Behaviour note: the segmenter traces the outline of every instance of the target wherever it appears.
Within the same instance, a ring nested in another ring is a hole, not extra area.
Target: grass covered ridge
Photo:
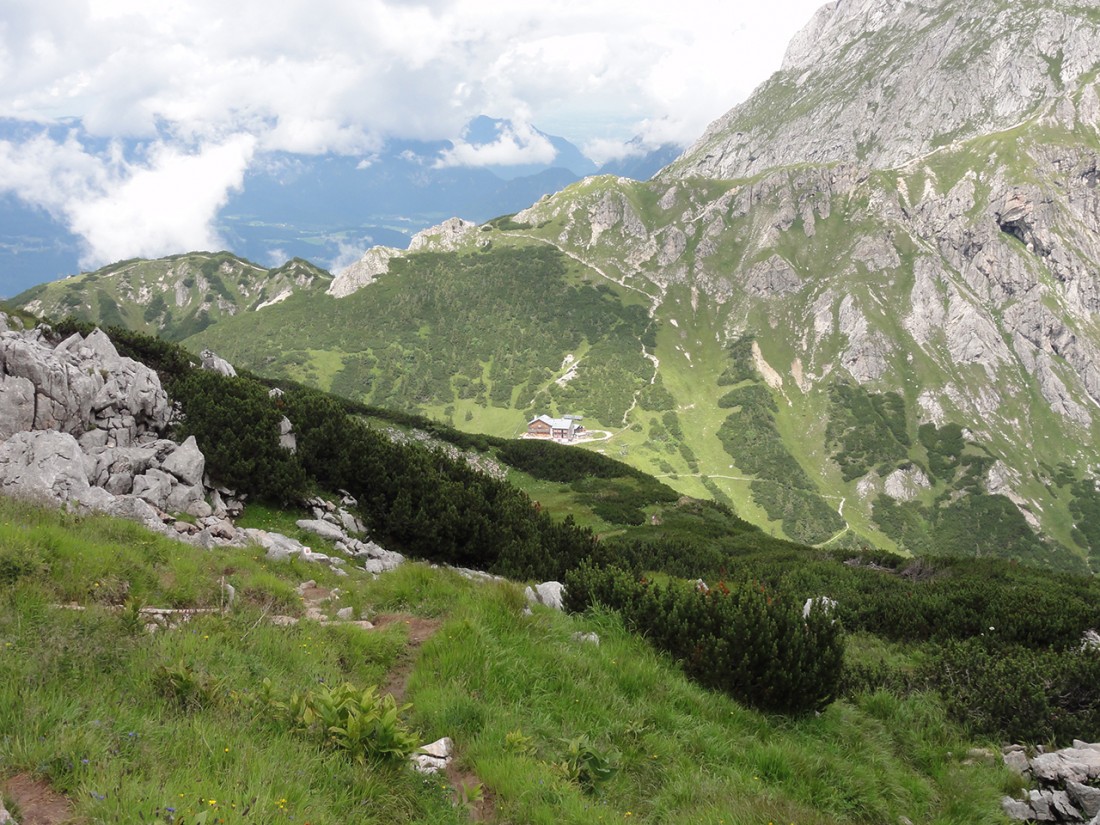
[[[91,822],[465,822],[480,794],[480,808],[497,822],[867,823],[909,819],[928,822],[999,822],[998,796],[1014,784],[1004,769],[961,763],[967,744],[932,695],[871,694],[829,706],[821,715],[792,720],[753,712],[687,681],[674,664],[624,629],[616,615],[600,611],[577,617],[540,610],[525,617],[520,589],[510,584],[476,585],[447,572],[411,563],[375,581],[364,575],[339,580],[345,595],[330,606],[352,605],[366,618],[394,615],[443,621],[418,651],[407,646],[407,624],[394,620],[381,630],[307,622],[280,628],[265,620],[274,612],[302,612],[294,587],[307,577],[333,587],[322,568],[268,563],[251,550],[210,553],[170,542],[128,524],[100,517],[66,516],[4,501],[0,512],[0,773],[33,772],[72,799],[76,814]],[[446,780],[426,781],[397,761],[372,758],[360,763],[303,731],[281,724],[262,708],[264,678],[284,692],[350,682],[363,689],[401,675],[402,665],[412,667],[405,678],[406,722],[423,743],[447,734],[454,739],[464,787],[459,805]],[[233,610],[196,616],[176,631],[149,634],[128,623],[125,601],[182,606],[219,606],[222,577],[239,591]],[[164,676],[187,672],[202,686],[198,701],[182,707]],[[586,784],[582,767],[602,760],[615,769]],[[573,633],[597,631],[600,646],[577,641]],[[84,610],[59,609],[56,604],[73,601]]]

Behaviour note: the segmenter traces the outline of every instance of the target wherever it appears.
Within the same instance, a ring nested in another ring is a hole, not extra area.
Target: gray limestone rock
[[[1030,773],[1030,768],[1029,761],[1026,755],[1023,751],[1009,751],[1004,754],[1004,764],[1013,770],[1022,775]]]
[[[453,742],[449,737],[444,737],[419,749],[417,753],[409,757],[415,770],[424,774],[434,774],[445,769],[451,761],[454,747]]]
[[[1011,819],[1022,821],[1027,821],[1033,818],[1033,811],[1029,801],[1020,801],[1008,796],[1003,796],[1001,803],[1003,812]]]
[[[537,585],[533,588],[528,586],[525,591],[525,597],[529,604],[539,604],[557,610],[563,610],[564,584],[554,581],[549,581]]]
[[[377,246],[370,249],[355,263],[337,273],[327,290],[327,294],[337,298],[345,297],[374,282],[376,278],[388,272],[389,263],[393,258],[403,256],[404,251],[394,248]]]
[[[1092,818],[1100,814],[1100,789],[1095,788],[1069,779],[1066,783],[1066,790],[1073,803],[1078,807],[1085,817]]]
[[[16,433],[0,444],[0,492],[17,497],[49,501],[62,504],[81,503],[91,495],[90,473],[92,469],[91,462],[81,449],[75,438],[67,433],[48,431],[28,431]]]
[[[234,367],[227,361],[219,356],[211,350],[205,349],[200,354],[202,369],[212,371],[227,377],[236,377],[236,372]]]
[[[28,378],[0,374],[0,440],[6,439],[15,433],[31,429],[34,421],[35,403],[35,386]]]
[[[284,561],[293,556],[300,556],[309,549],[298,541],[278,533],[271,532],[256,528],[248,528],[243,531],[247,537],[256,544],[265,549],[267,559],[275,561]]]
[[[802,280],[788,261],[777,255],[773,255],[768,259],[759,263],[748,269],[744,276],[744,287],[747,292],[758,297],[781,297],[798,291],[802,285]]]
[[[439,225],[421,231],[412,237],[408,249],[409,253],[427,251],[442,252],[453,251],[462,247],[470,236],[475,234],[478,230],[478,224],[455,217],[448,219]]]
[[[201,485],[205,470],[205,458],[199,449],[194,436],[189,436],[186,440],[165,457],[161,464],[161,469],[173,475],[183,484],[188,486]]]
[[[896,469],[888,475],[884,482],[885,493],[896,500],[906,502],[915,499],[921,491],[931,489],[931,483],[927,476],[920,468],[914,465],[903,469]]]
[[[346,533],[350,534],[355,533],[361,533],[365,532],[365,526],[356,517],[341,508],[337,514],[341,525]]]
[[[315,520],[301,519],[296,522],[298,527],[330,541],[346,541],[348,537],[341,528],[325,520]]]
[[[175,477],[159,469],[151,468],[142,474],[134,477],[132,494],[144,500],[153,506],[163,510],[169,510],[168,500],[177,483]]]
[[[841,302],[838,315],[839,330],[848,337],[848,345],[842,356],[842,364],[858,383],[866,383],[880,379],[887,369],[886,355],[892,350],[889,342],[880,334],[872,330],[866,317],[858,306],[853,296],[849,293]]]
[[[1028,795],[1031,812],[1030,820],[1041,822],[1055,821],[1057,817],[1052,807],[1053,795],[1051,791],[1030,790]]]
[[[1100,777],[1100,750],[1072,748],[1037,755],[1030,762],[1032,771],[1037,779],[1049,783],[1060,783],[1071,780],[1085,784],[1088,780]]]
[[[292,453],[296,452],[297,447],[296,436],[293,430],[292,422],[284,415],[280,422],[280,432],[279,443],[281,447],[288,450]]]
[[[959,7],[920,0],[900,7],[889,0],[853,0],[825,4],[791,42],[780,71],[748,100],[722,117],[658,179],[671,183],[682,177],[748,178],[770,168],[808,163],[823,164],[859,157],[870,168],[893,169],[932,151],[935,136],[950,135],[956,140],[1014,126],[1022,120],[1039,115],[1049,100],[1066,100],[1064,119],[1080,117],[1075,106],[1095,106],[1091,97],[1076,103],[1074,95],[1100,58],[1100,24],[1081,9],[1060,5],[1041,5],[1022,13],[1018,7]],[[1056,53],[1062,56],[1057,73],[1045,60]],[[965,59],[944,59],[949,55],[965,55]]]
[[[1066,792],[1061,790],[1054,790],[1050,792],[1050,808],[1057,818],[1063,821],[1075,822],[1081,821],[1085,818],[1080,811],[1075,808]]]
[[[103,509],[107,514],[139,523],[156,532],[165,533],[164,525],[157,511],[145,501],[133,496],[115,496]]]

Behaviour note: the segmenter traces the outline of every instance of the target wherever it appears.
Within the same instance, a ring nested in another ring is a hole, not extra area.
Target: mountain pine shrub
[[[950,715],[969,727],[973,733],[997,737],[1014,742],[1053,742],[1068,745],[1074,738],[1095,742],[1100,735],[1100,651],[1084,647],[1060,651],[1038,650],[999,644],[995,638],[985,637],[947,644],[924,668],[924,675],[940,692]]]
[[[620,612],[625,622],[659,648],[673,655],[691,677],[711,688],[722,690],[741,702],[766,711],[797,714],[821,709],[836,697],[842,669],[843,637],[840,625],[823,610],[813,610],[804,618],[799,604],[757,582],[745,581],[730,587],[723,582],[707,592],[676,580],[663,587],[615,567],[597,567],[584,563],[566,576],[566,609],[579,612],[597,603]]]

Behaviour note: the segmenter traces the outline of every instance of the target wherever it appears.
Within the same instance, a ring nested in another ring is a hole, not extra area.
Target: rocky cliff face
[[[171,416],[171,407],[156,373],[138,362],[120,356],[108,337],[98,329],[87,336],[76,334],[58,342],[43,328],[26,330],[0,312],[0,492],[132,517],[156,529],[166,529],[159,513],[167,512],[206,517],[214,515],[203,485],[205,459],[192,438],[179,445],[163,437]]]
[[[174,411],[155,371],[118,353],[108,336],[98,329],[86,336],[76,334],[59,341],[46,326],[26,330],[21,322],[0,312],[0,494],[81,510],[100,512],[135,521],[154,531],[203,547],[257,544],[274,560],[295,556],[305,561],[329,564],[339,571],[349,558],[361,561],[368,572],[384,572],[403,562],[403,557],[364,539],[365,526],[347,510],[317,497],[309,501],[316,519],[298,522],[303,529],[333,541],[340,555],[329,556],[278,533],[252,529],[238,530],[232,520],[242,512],[242,499],[205,475],[205,458],[193,436],[178,444],[165,436]],[[234,368],[213,353],[204,353],[203,368],[230,375]],[[286,449],[295,449],[291,423],[284,417],[281,442]],[[356,506],[355,500],[345,496],[343,505]]]
[[[976,5],[949,0],[836,0],[821,8],[790,44],[781,69],[746,102],[712,124],[696,144],[662,174],[664,178],[700,176],[727,179],[746,178],[776,167],[807,163],[858,162],[868,168],[894,168],[955,142],[1006,129],[1041,116],[1071,127],[1077,123],[1095,129],[1100,108],[1094,82],[1100,55],[1100,9],[1094,4],[1055,1]]]

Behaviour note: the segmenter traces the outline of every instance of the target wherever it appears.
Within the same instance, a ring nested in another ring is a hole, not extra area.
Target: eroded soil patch
[[[59,825],[75,823],[72,805],[68,799],[55,791],[46,783],[27,774],[18,774],[3,782],[3,789],[6,797],[13,801],[17,807],[17,821],[22,825]]]

